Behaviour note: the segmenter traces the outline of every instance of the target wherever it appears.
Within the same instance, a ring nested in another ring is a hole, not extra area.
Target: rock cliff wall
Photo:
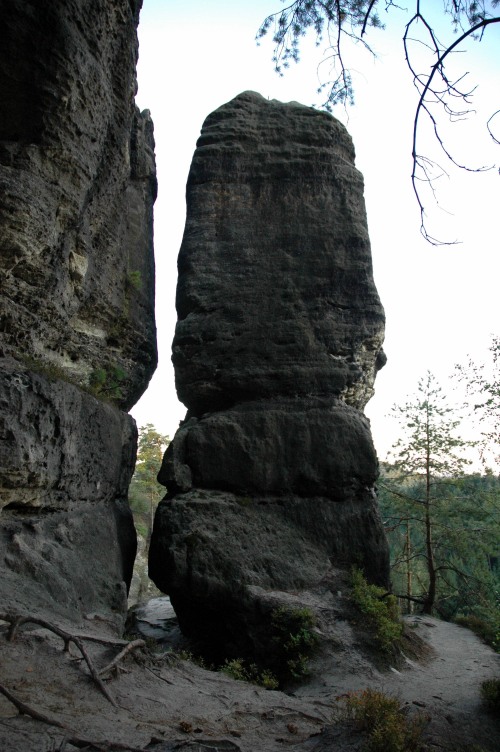
[[[373,392],[375,373],[386,362],[383,352],[384,314],[374,285],[361,175],[354,167],[354,147],[344,127],[329,115],[294,103],[282,104],[247,91],[211,114],[204,123],[188,178],[186,226],[178,263],[177,326],[172,349],[178,394],[189,410],[186,419],[166,452],[159,478],[169,491],[157,511],[150,555],[150,573],[158,587],[170,595],[184,631],[215,652],[237,655],[264,652],[271,605],[294,597],[310,603],[313,591],[338,587],[338,575],[357,563],[374,583],[385,584],[388,578],[388,551],[375,500],[374,485],[379,471],[368,422],[361,411]]]
[[[2,280],[0,318],[0,540],[0,600],[20,610],[43,605],[74,619],[97,611],[120,623],[126,607],[126,582],[130,579],[135,547],[135,532],[126,500],[128,483],[134,467],[136,432],[134,421],[122,411],[130,408],[143,393],[156,366],[152,208],[156,193],[153,128],[148,112],[139,113],[134,103],[138,47],[136,32],[142,0],[56,0],[46,4],[33,0],[14,0],[2,9],[2,42],[0,52],[0,272]]]

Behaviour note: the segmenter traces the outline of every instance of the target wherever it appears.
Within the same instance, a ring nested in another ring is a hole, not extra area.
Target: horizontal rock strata
[[[0,305],[0,512],[0,598],[4,608],[76,620],[94,614],[120,630],[126,613],[126,594],[135,555],[135,533],[126,492],[135,462],[136,432],[134,421],[121,410],[131,408],[146,388],[156,364],[152,208],[156,193],[153,128],[149,112],[139,113],[134,103],[138,46],[136,32],[141,0],[52,1],[14,0],[2,9],[2,42],[0,46],[0,270],[2,281]]]
[[[353,565],[362,566],[372,582],[387,583],[388,553],[373,490],[379,469],[368,422],[361,411],[373,392],[374,375],[386,360],[383,353],[384,315],[373,280],[361,174],[355,169],[353,144],[344,127],[329,115],[294,103],[282,104],[247,91],[211,114],[204,124],[188,177],[186,226],[178,261],[177,324],[173,347],[177,391],[189,412],[165,455],[159,479],[169,491],[157,511],[150,555],[150,573],[158,587],[170,595],[183,630],[211,652],[219,655],[265,655],[271,603],[288,602],[292,592],[299,600]]]
[[[134,106],[139,0],[102,0],[92,3],[92,12],[78,0],[55,0],[49,3],[14,0],[2,13],[3,33],[0,48],[0,93],[5,104],[0,108],[0,273],[2,277],[0,328],[4,353],[22,358],[29,367],[58,369],[66,380],[112,395],[121,408],[129,409],[143,393],[157,364],[154,313],[154,266],[152,244],[152,207],[156,192],[153,128],[148,112],[140,113]]]

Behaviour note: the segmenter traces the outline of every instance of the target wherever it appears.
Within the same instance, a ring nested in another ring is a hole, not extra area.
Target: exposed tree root
[[[92,678],[104,696],[115,707],[119,707],[101,678],[102,674],[108,673],[113,669],[117,669],[119,662],[131,651],[146,644],[143,640],[138,640],[128,643],[122,640],[112,641],[108,639],[84,635],[73,635],[53,624],[37,617],[25,616],[16,617],[8,614],[1,614],[0,618],[9,623],[10,627],[6,638],[11,641],[16,638],[18,630],[23,624],[30,623],[40,626],[52,632],[61,638],[64,643],[64,651],[69,653],[69,647],[71,642],[77,647],[86,663]],[[85,639],[104,644],[126,645],[109,665],[98,671],[95,666],[83,642]],[[44,720],[42,717],[37,720]]]
[[[61,722],[46,715],[32,708],[12,694],[4,685],[0,684],[0,694],[3,694],[18,710],[21,714],[26,715],[44,723],[64,729],[66,728]]]
[[[0,684],[0,694],[2,694],[16,707],[21,714],[26,715],[45,724],[59,728],[67,732],[62,741],[60,749],[64,749],[65,745],[68,743],[76,747],[86,748],[91,747],[102,752],[112,752],[112,750],[119,750],[123,752],[143,752],[143,748],[133,747],[129,745],[118,742],[104,741],[99,741],[87,739],[73,735],[73,732],[60,721],[44,714],[33,708],[19,699],[11,692],[4,685]]]
[[[145,641],[141,639],[137,639],[126,644],[126,645],[120,652],[108,665],[103,668],[99,670],[99,675],[102,676],[114,670],[117,671],[119,667],[118,665],[121,660],[129,653],[137,648],[145,645]]]

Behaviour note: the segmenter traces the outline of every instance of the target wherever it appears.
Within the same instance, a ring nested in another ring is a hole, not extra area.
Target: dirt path
[[[500,656],[480,641],[474,633],[457,625],[429,617],[416,616],[406,619],[408,623],[432,650],[432,656],[422,664],[406,659],[405,668],[382,673],[372,668],[368,673],[337,671],[331,665],[323,677],[322,684],[316,683],[303,687],[294,694],[308,699],[319,698],[325,699],[370,687],[399,698],[403,704],[420,711],[430,718],[426,736],[436,749],[442,748],[444,738],[453,750],[460,750],[465,745],[477,744],[485,749],[500,750],[500,727],[484,710],[481,704],[480,687],[482,682],[490,678],[500,678]],[[344,666],[348,666],[350,661],[343,659]],[[359,660],[359,656],[353,655],[354,662]]]
[[[428,714],[427,741],[429,750],[458,750],[495,752],[500,746],[497,725],[480,707],[479,686],[484,679],[500,675],[499,656],[480,642],[469,630],[433,619],[414,617],[415,631],[431,645],[435,655],[424,665],[408,662],[403,670],[382,673],[368,667],[355,651],[335,656],[329,664],[325,662],[321,676],[290,695],[231,680],[220,673],[206,671],[189,663],[164,657],[135,659],[129,655],[121,673],[106,684],[118,704],[115,708],[101,695],[80,661],[62,651],[61,641],[43,630],[25,631],[16,642],[10,643],[0,633],[0,681],[26,703],[63,724],[64,730],[19,714],[8,700],[0,696],[0,750],[15,752],[76,752],[83,739],[106,741],[159,752],[229,750],[244,752],[274,752],[289,747],[300,752],[346,752],[361,749],[362,741],[332,725],[340,694],[370,686],[399,697],[410,709]],[[107,664],[110,652],[96,646],[91,649],[97,666]],[[87,745],[86,750],[94,752],[98,747]]]

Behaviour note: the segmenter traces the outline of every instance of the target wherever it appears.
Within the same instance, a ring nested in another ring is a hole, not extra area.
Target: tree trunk
[[[408,519],[406,521],[406,549],[407,559],[406,563],[407,569],[407,590],[408,602],[407,610],[408,614],[413,614],[413,603],[411,599],[412,595],[412,581],[411,558],[411,548],[410,527],[410,523]]]
[[[426,426],[426,483],[425,516],[426,550],[427,569],[429,580],[428,590],[424,600],[423,608],[423,612],[430,615],[434,605],[436,594],[436,571],[434,557],[432,534],[431,505],[431,462],[430,439],[430,423],[429,408],[427,405]]]
[[[425,519],[427,566],[429,581],[428,590],[424,600],[423,608],[423,612],[430,615],[432,612],[436,596],[436,580],[437,578],[434,557],[432,535],[432,526],[430,514],[429,502],[427,502]]]

